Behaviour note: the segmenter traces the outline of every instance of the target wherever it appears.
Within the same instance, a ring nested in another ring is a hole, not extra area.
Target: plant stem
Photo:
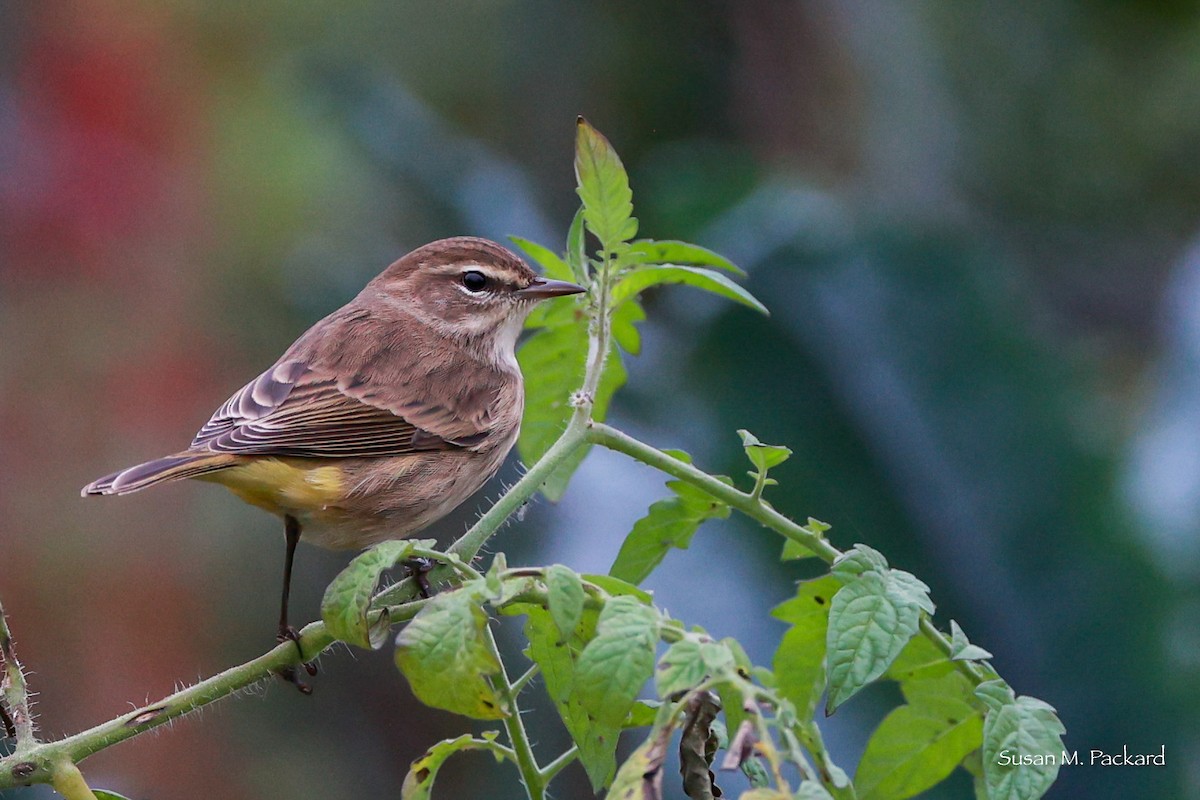
[[[236,666],[153,703],[56,742],[35,743],[0,760],[0,789],[24,786],[34,783],[54,783],[56,771],[65,763],[77,763],[96,752],[155,728],[264,679],[283,668],[313,659],[335,642],[321,622],[312,622],[301,630],[302,655],[292,641],[282,643],[252,661]],[[424,603],[419,601],[412,604],[390,607],[389,612],[392,622],[408,621]]]
[[[541,771],[541,776],[545,785],[548,785],[551,780],[564,768],[574,762],[578,757],[578,747],[574,745],[547,765]]]
[[[64,760],[54,765],[51,782],[52,787],[67,800],[97,800],[96,796],[86,782],[76,764],[68,760]]]
[[[500,666],[500,672],[491,679],[493,686],[509,713],[503,721],[522,781],[530,800],[544,800],[546,782],[538,765],[528,736],[526,732],[517,699],[517,692],[510,681],[493,634],[490,628],[486,628],[485,641],[495,659]]]
[[[776,511],[762,499],[736,489],[686,462],[681,461],[616,429],[602,423],[592,422],[587,431],[587,440],[624,454],[698,487],[787,538],[800,544],[826,563],[832,563],[843,553],[826,540]],[[920,632],[949,657],[952,652],[951,641],[926,617],[921,617]],[[976,685],[988,679],[985,673],[976,665],[968,661],[956,660],[953,665]]]
[[[515,694],[519,695],[528,684],[540,671],[538,665],[534,664],[512,684],[512,689]]]
[[[16,657],[11,634],[3,607],[0,604],[0,664],[3,668],[3,673],[0,677],[0,688],[3,694],[0,700],[6,711],[4,721],[12,726],[16,741],[16,752],[21,753],[36,744],[35,734],[32,717],[30,713],[27,687],[21,666]]]
[[[602,423],[593,422],[586,433],[588,441],[628,455],[639,461],[703,489],[713,496],[806,548],[827,563],[831,563],[842,553],[827,541],[779,513],[763,501],[737,489],[685,462],[679,460],[616,429]]]

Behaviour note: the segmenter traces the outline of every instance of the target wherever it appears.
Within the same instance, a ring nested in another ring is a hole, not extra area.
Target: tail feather
[[[81,492],[81,496],[98,495],[121,495],[131,493],[159,483],[193,477],[233,466],[236,462],[235,458],[227,454],[191,454],[183,453],[157,459],[119,471],[98,479],[84,487]]]

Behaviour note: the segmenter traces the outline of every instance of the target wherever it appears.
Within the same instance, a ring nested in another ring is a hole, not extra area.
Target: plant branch
[[[96,796],[86,782],[76,764],[68,760],[64,760],[57,763],[53,769],[51,781],[52,787],[67,800],[97,800]]]
[[[799,544],[827,563],[832,563],[843,553],[826,540],[776,511],[762,499],[741,491],[692,466],[603,423],[592,422],[587,431],[587,440],[624,454],[704,490],[713,496],[787,538]],[[953,653],[951,641],[924,615],[920,624],[920,632],[948,657]],[[976,685],[988,679],[983,670],[969,661],[953,660],[955,667]]]
[[[21,666],[16,657],[11,634],[2,605],[0,605],[0,664],[3,668],[3,674],[0,679],[0,712],[3,712],[3,721],[6,735],[14,736],[16,740],[16,752],[22,752],[36,744],[33,720],[29,708],[28,691]]]
[[[574,745],[547,765],[541,771],[541,775],[545,785],[548,785],[551,780],[564,768],[569,765],[577,759],[579,754],[578,747]]]
[[[510,681],[492,631],[489,627],[486,631],[485,641],[500,668],[499,673],[491,678],[491,683],[509,713],[503,721],[522,781],[530,800],[544,800],[546,782],[538,765],[524,724],[518,703],[517,692]]]
[[[271,676],[283,668],[311,660],[335,643],[322,622],[313,622],[301,629],[300,650],[290,640],[280,644],[257,658],[226,670],[194,685],[87,730],[54,742],[36,743],[0,760],[0,789],[24,786],[34,783],[52,783],[64,763],[74,764],[103,749],[153,729]],[[391,622],[408,621],[424,604],[423,600],[409,604],[389,607]]]
[[[822,537],[818,536],[776,511],[764,501],[729,485],[693,466],[603,423],[593,422],[587,432],[587,440],[625,454],[672,476],[690,483],[804,547],[827,563],[831,563],[842,553]]]

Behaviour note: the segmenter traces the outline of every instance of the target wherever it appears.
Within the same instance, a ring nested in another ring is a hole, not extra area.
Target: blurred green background
[[[705,243],[743,264],[770,320],[678,287],[652,296],[643,355],[630,361],[631,384],[614,402],[613,421],[657,445],[687,448],[711,472],[744,471],[736,427],[796,449],[769,497],[784,512],[829,521],[835,544],[869,543],[931,584],[941,620],[957,619],[1013,685],[1058,707],[1071,749],[1167,753],[1166,769],[1066,767],[1050,797],[1200,797],[1200,4],[1113,0],[869,3],[445,0],[441,3],[256,1],[10,0],[0,3],[0,587],[48,736],[75,732],[258,653],[271,643],[282,549],[279,523],[209,485],[170,486],[122,500],[81,501],[78,488],[101,473],[179,448],[225,397],[397,256],[439,236],[516,234],[557,246],[576,207],[571,164],[575,115],[583,113],[613,141],[630,171],[644,234]],[[413,702],[387,655],[339,652],[325,658],[312,698],[276,683],[86,761],[90,781],[140,798],[395,797],[409,761],[462,724]],[[774,537],[736,520],[710,524],[648,584],[672,614],[741,640],[765,664],[783,627],[765,617],[811,566],[777,564]],[[659,476],[610,454],[593,453],[560,506],[539,502],[494,542],[515,563],[563,562],[581,570],[607,570],[629,525],[661,494]],[[884,687],[862,694],[824,725],[833,755],[849,768],[894,696]],[[519,798],[516,774],[478,754],[450,763],[439,784],[444,797]],[[302,548],[293,605],[297,618],[315,617],[322,589],[349,555]],[[500,490],[497,481],[434,532],[452,537]],[[556,783],[558,797],[589,797],[578,768]],[[969,797],[962,774],[929,797]],[[544,753],[564,742],[548,727],[537,735]]]

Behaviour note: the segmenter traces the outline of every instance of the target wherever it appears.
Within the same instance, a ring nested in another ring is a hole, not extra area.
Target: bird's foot
[[[426,576],[437,566],[437,562],[427,557],[413,557],[401,562],[408,577],[412,578],[417,584],[421,598],[428,599],[432,596],[432,588]]]
[[[312,693],[312,687],[301,679],[297,665],[289,665],[275,672],[278,676],[287,682],[292,684],[303,694],[307,695]],[[276,637],[278,642],[291,641],[295,644],[300,656],[304,655],[300,640],[300,634],[294,626],[287,625],[280,628]],[[310,677],[319,674],[316,665],[311,662],[302,662],[301,665]]]

